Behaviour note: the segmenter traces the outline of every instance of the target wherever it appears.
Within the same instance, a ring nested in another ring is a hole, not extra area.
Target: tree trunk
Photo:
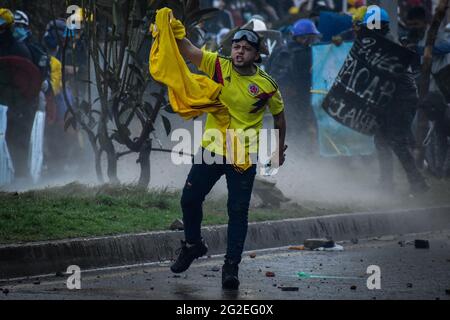
[[[106,152],[107,158],[107,175],[110,183],[114,184],[118,184],[119,180],[117,176],[117,157],[115,149],[112,141],[108,135],[107,128],[107,117],[102,116],[100,120],[99,127],[99,135],[100,149]]]
[[[101,164],[101,156],[102,152],[100,150],[95,152],[95,167],[97,179],[100,184],[103,184],[104,182],[103,174]]]
[[[440,0],[432,21],[432,22],[427,34],[426,45],[424,52],[421,76],[419,86],[419,95],[420,101],[423,101],[429,92],[430,81],[433,55],[432,54],[433,49],[441,23],[445,17],[448,6],[449,0]],[[417,113],[417,118],[418,124],[416,134],[416,160],[419,167],[423,166],[425,151],[423,144],[428,130],[428,119],[424,109],[420,108]]]

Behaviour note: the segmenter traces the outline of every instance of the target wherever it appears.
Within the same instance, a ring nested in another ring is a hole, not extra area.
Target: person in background
[[[375,136],[375,145],[377,150],[380,167],[379,186],[380,190],[391,195],[394,191],[394,171],[393,152],[395,153],[406,173],[410,187],[410,195],[413,196],[428,191],[429,187],[423,176],[418,169],[410,149],[413,145],[412,140],[412,122],[418,106],[418,90],[411,70],[408,70],[398,75],[396,92],[393,99],[386,108],[386,112],[381,121],[381,125]],[[390,20],[389,16],[385,9],[381,9],[381,28],[372,30],[380,36],[385,38],[396,43],[396,39],[391,35],[389,26]],[[363,28],[367,28],[367,24],[373,12],[367,12],[363,20]]]
[[[426,9],[421,6],[410,8],[407,14],[405,21],[405,27],[401,41],[403,45],[417,53],[416,57],[412,65],[412,69],[417,86],[420,82],[422,66],[422,59],[426,43],[427,33],[429,29],[429,23],[427,17]],[[421,103],[418,112],[415,123],[416,138],[416,145],[414,151],[418,167],[423,167],[425,158],[423,143],[426,133],[431,128],[427,119],[427,114],[430,114],[425,103]],[[450,64],[450,41],[445,33],[442,29],[438,31],[437,38],[434,45],[431,69],[431,74],[438,74],[444,68]],[[430,93],[440,94],[440,89],[436,81],[435,77],[431,76],[429,88]]]
[[[308,19],[300,19],[291,27],[291,39],[287,44],[276,49],[271,55],[267,64],[267,70],[276,80],[279,84],[284,96],[288,115],[287,119],[289,127],[296,128],[290,131],[290,139],[298,141],[298,146],[303,157],[309,158],[318,155],[317,134],[317,126],[311,103],[311,82],[312,54],[311,45],[320,41],[320,33],[312,21]]]
[[[7,56],[18,56],[32,61],[32,56],[26,44],[18,40],[14,36],[14,16],[12,12],[8,9],[0,8],[0,57]]]
[[[352,17],[352,28],[343,32],[336,36],[332,37],[332,42],[337,45],[339,45],[344,41],[352,41],[356,39],[357,35],[357,33],[361,30],[362,26],[362,22],[365,15],[367,11],[367,7],[366,6],[362,6],[353,12]]]
[[[44,81],[48,81],[49,73],[49,58],[45,50],[38,42],[34,40],[31,29],[30,28],[29,19],[26,13],[18,10],[14,12],[15,27],[14,30],[14,37],[19,41],[25,43],[29,50],[31,54],[33,63],[40,69],[41,74]],[[46,88],[44,91],[47,91],[48,87],[48,82],[44,84]]]
[[[15,178],[29,178],[28,161],[30,137],[34,118],[36,112],[38,99],[33,97],[31,101],[24,101],[16,98],[4,97],[2,93],[8,94],[11,89],[10,83],[6,83],[6,89],[0,86],[0,103],[8,106],[7,129],[5,137],[7,142],[12,161],[14,166]],[[19,57],[30,61],[30,67],[33,67],[32,55],[26,44],[22,41],[20,41],[14,37],[15,26],[13,13],[8,9],[4,8],[0,8],[0,57]],[[19,79],[23,83],[29,82],[30,86],[37,78],[29,79]]]
[[[226,4],[224,0],[214,0],[212,4],[213,7],[219,9],[218,13],[213,19],[209,19],[205,24],[205,29],[210,33],[217,34],[222,28],[232,29],[235,27],[232,15],[226,8]]]

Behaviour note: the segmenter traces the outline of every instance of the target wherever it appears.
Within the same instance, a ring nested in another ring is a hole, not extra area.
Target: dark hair
[[[426,12],[425,8],[421,6],[416,6],[418,7],[413,7],[408,11],[406,19],[409,20],[426,20]]]

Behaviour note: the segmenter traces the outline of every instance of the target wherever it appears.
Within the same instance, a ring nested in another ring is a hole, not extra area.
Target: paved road
[[[81,272],[81,290],[68,290],[66,286],[66,277],[50,277],[26,280],[12,283],[0,283],[0,288],[9,290],[8,294],[0,293],[0,300],[21,299],[209,299],[374,299],[433,299],[450,300],[450,295],[445,293],[450,287],[450,231],[433,233],[361,240],[356,245],[349,242],[341,243],[346,250],[338,252],[294,251],[284,248],[256,252],[256,258],[250,258],[247,252],[241,266],[241,289],[237,292],[225,292],[220,287],[221,275],[219,270],[223,257],[204,258],[195,262],[187,272],[178,277],[173,275],[168,268],[168,264],[156,264],[118,269]],[[366,272],[369,265],[378,265],[381,270],[381,290],[369,290],[366,285],[368,276]],[[415,249],[414,245],[408,244],[402,247],[397,243],[402,240],[407,242],[415,239],[430,239],[430,249]],[[299,279],[296,274],[301,271],[313,274],[328,276],[328,279]],[[282,291],[281,287],[297,287],[299,291]],[[266,277],[266,271],[275,272],[275,277]],[[333,280],[330,276],[351,277]]]

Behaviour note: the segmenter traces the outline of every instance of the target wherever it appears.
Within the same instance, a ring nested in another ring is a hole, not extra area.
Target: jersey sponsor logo
[[[259,87],[255,84],[250,84],[248,88],[249,93],[253,96],[259,95],[258,94],[260,91]]]

